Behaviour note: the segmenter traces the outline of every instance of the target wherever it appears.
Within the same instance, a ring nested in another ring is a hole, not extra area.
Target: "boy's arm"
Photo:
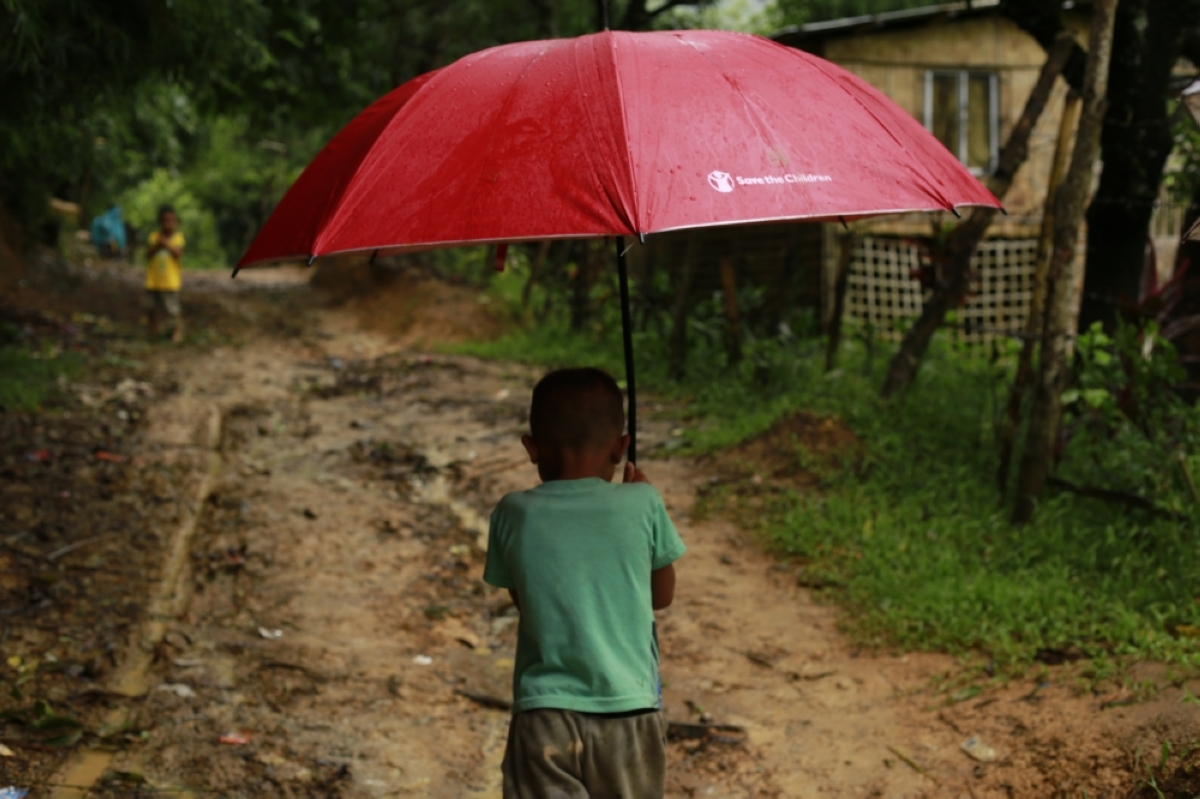
[[[676,581],[675,565],[671,564],[663,568],[651,572],[652,609],[656,611],[667,608],[673,603]]]

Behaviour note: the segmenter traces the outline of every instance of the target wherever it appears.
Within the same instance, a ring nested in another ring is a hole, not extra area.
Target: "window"
[[[998,158],[998,80],[994,73],[959,70],[931,71],[925,75],[925,125],[948,150],[953,153],[976,174],[987,174],[995,168]]]

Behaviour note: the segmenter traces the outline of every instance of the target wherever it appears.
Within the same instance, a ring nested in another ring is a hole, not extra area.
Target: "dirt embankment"
[[[486,296],[479,290],[462,283],[448,282],[416,263],[398,259],[370,264],[358,258],[335,259],[317,267],[311,284],[332,305],[349,312],[357,327],[386,335],[396,345],[420,350],[443,344],[491,340],[505,332],[505,323],[489,310]]]

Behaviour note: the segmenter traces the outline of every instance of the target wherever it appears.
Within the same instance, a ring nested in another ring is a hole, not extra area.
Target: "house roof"
[[[960,19],[995,14],[1001,4],[1001,0],[962,0],[958,2],[944,3],[908,9],[842,18],[787,27],[772,35],[771,39],[787,45],[799,46],[802,42],[836,36],[852,35],[883,30],[923,25],[939,19]],[[1064,11],[1090,4],[1089,0],[1067,0],[1062,3]]]

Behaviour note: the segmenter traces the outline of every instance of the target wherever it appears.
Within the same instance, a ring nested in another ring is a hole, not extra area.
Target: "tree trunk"
[[[970,260],[997,212],[989,208],[974,208],[966,220],[955,227],[935,256],[943,265],[941,277],[930,298],[924,303],[921,316],[905,336],[900,348],[891,361],[882,391],[883,398],[888,399],[911,385],[921,361],[936,331],[943,323],[946,313],[961,302],[970,288]],[[1030,136],[1050,97],[1056,78],[1061,73],[1076,45],[1066,34],[1062,34],[1050,52],[1023,112],[1001,154],[997,168],[989,183],[989,187],[995,196],[1002,200],[1010,187],[1017,170],[1026,159]]]
[[[537,254],[531,263],[530,274],[522,290],[522,307],[528,309],[532,295],[532,291],[543,268],[553,241],[547,238],[541,242],[538,248]]]
[[[1067,348],[1075,277],[1078,235],[1091,186],[1094,166],[1099,150],[1105,111],[1105,99],[1113,42],[1113,29],[1117,0],[1095,0],[1078,133],[1069,169],[1056,197],[1054,206],[1055,228],[1053,253],[1046,277],[1044,319],[1039,373],[1030,414],[1029,429],[1018,476],[1014,522],[1023,524],[1029,521],[1045,486],[1061,417],[1061,396],[1068,378]]]
[[[674,302],[672,308],[672,325],[668,342],[668,368],[670,376],[676,380],[682,379],[686,372],[687,348],[687,331],[692,291],[696,273],[699,250],[697,237],[694,232],[689,234],[677,271]]]
[[[834,285],[833,309],[828,325],[825,371],[830,372],[836,367],[837,355],[840,348],[841,333],[846,291],[855,242],[854,234],[845,232],[838,236],[839,243],[838,262]]]
[[[575,274],[572,280],[572,287],[570,307],[570,329],[574,332],[581,332],[590,316],[591,264],[592,255],[590,242],[585,240],[578,242]]]
[[[997,475],[998,486],[1002,496],[1007,486],[1016,434],[1020,420],[1020,412],[1033,372],[1033,353],[1040,334],[1045,315],[1045,302],[1044,291],[1054,243],[1054,201],[1068,167],[1072,139],[1078,122],[1080,105],[1079,95],[1072,89],[1064,107],[1043,213],[1041,232],[1038,243],[1034,284],[1016,373],[1010,392],[1005,419],[1001,422],[1000,439],[1000,458]]]
[[[723,292],[723,307],[727,325],[725,339],[727,358],[727,365],[733,365],[739,363],[742,357],[742,348],[736,282],[736,276],[733,261],[727,257],[720,260],[719,267]]]
[[[1170,76],[1180,54],[1185,29],[1200,20],[1200,0],[1121,0],[1114,36],[1108,106],[1102,137],[1104,167],[1100,183],[1087,214],[1088,230],[1086,283],[1080,317],[1081,330],[1098,321],[1113,325],[1119,311],[1137,303],[1151,218],[1158,199],[1165,163],[1174,145],[1167,105],[1167,92]]]

